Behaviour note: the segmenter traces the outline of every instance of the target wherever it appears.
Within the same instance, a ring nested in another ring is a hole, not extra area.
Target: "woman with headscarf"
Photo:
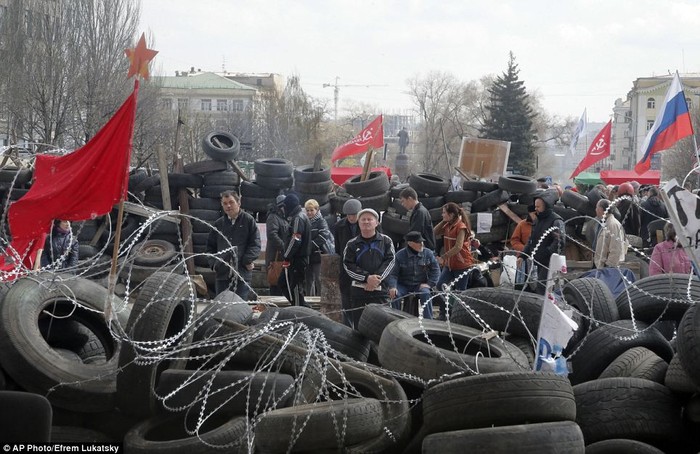
[[[77,239],[73,237],[70,222],[65,220],[54,220],[52,231],[46,239],[45,245],[41,257],[41,267],[52,265],[53,269],[59,270],[63,270],[75,267],[77,265],[79,257],[79,245]]]

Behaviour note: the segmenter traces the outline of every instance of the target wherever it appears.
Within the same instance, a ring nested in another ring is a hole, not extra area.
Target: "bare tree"
[[[422,78],[418,76],[408,80],[409,92],[417,109],[421,122],[419,140],[422,148],[421,167],[427,171],[449,175],[458,155],[462,137],[477,134],[483,115],[484,88],[482,83],[474,81],[462,84],[453,74],[437,71],[432,71]]]
[[[325,150],[327,145],[321,138],[322,121],[326,110],[325,105],[320,104],[305,93],[301,86],[299,76],[292,76],[288,80],[285,88],[282,93],[270,92],[262,93],[255,107],[255,141],[254,156],[261,157],[275,157],[279,156],[297,162],[310,162],[317,153],[321,153]]]
[[[136,0],[57,0],[49,2],[38,0],[14,0],[8,5],[3,25],[6,31],[3,35],[5,64],[0,67],[0,88],[6,103],[7,133],[12,142],[24,140],[72,148],[84,144],[113,114],[129,92],[131,83],[125,79],[128,62],[124,55],[124,49],[133,46],[139,17],[140,3]]]

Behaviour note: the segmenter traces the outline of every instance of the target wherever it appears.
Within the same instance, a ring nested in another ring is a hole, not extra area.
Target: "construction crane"
[[[336,75],[334,84],[326,83],[322,84],[323,88],[334,87],[334,120],[338,120],[338,113],[339,95],[340,87],[372,87],[385,86],[387,85],[365,84],[338,84],[339,79]]]

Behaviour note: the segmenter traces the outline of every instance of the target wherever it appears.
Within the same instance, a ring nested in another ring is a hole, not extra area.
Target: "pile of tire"
[[[321,213],[325,216],[329,215],[332,211],[330,200],[331,193],[334,187],[334,183],[331,177],[331,173],[330,168],[322,168],[315,172],[312,165],[297,166],[294,170],[294,191],[298,194],[302,204],[311,199],[316,200],[319,204]]]
[[[0,202],[2,206],[3,211],[8,200],[13,201],[19,200],[29,190],[33,176],[33,170],[28,168],[15,168],[8,167],[0,169]]]
[[[258,222],[264,222],[268,211],[278,195],[288,192],[292,188],[293,182],[293,165],[291,161],[280,158],[264,158],[255,160],[254,164],[255,180],[249,182],[245,182],[241,186],[241,207],[257,218]]]

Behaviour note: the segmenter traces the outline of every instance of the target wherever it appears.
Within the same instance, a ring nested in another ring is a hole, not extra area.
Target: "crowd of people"
[[[380,214],[370,208],[363,208],[360,200],[350,199],[342,206],[342,217],[329,225],[322,215],[317,201],[311,198],[302,205],[296,194],[279,195],[270,209],[266,223],[267,246],[265,260],[268,267],[274,262],[282,262],[282,272],[270,286],[271,295],[284,295],[292,305],[308,306],[305,296],[320,294],[321,255],[337,253],[340,257],[338,276],[343,322],[357,328],[364,305],[371,303],[381,303],[416,313],[421,310],[423,317],[445,319],[450,303],[440,296],[446,285],[455,290],[463,290],[474,285],[475,265],[481,247],[470,224],[469,216],[461,206],[451,202],[442,206],[442,220],[434,227],[428,211],[421,203],[414,189],[407,187],[400,192],[400,203],[409,213],[409,232],[398,245],[380,230]],[[669,218],[656,187],[640,187],[634,181],[613,187],[598,185],[588,192],[589,199],[597,200],[591,242],[593,268],[598,269],[619,267],[625,260],[629,235],[640,236],[644,247],[653,248],[649,270],[650,274],[691,272],[691,262],[682,247],[678,245],[673,225],[669,222],[663,227],[664,238],[657,241],[656,234],[647,228],[654,220]],[[245,299],[249,293],[252,267],[261,250],[260,234],[253,218],[240,209],[240,197],[234,192],[225,192],[220,199],[225,215],[215,222],[209,241],[210,265],[216,272],[216,294],[229,288]],[[544,293],[549,261],[553,253],[564,253],[566,241],[564,220],[552,209],[559,198],[553,191],[540,191],[529,208],[527,217],[518,223],[509,241],[508,252],[517,255],[518,276],[531,275],[535,292]],[[439,313],[433,314],[433,297]]]

